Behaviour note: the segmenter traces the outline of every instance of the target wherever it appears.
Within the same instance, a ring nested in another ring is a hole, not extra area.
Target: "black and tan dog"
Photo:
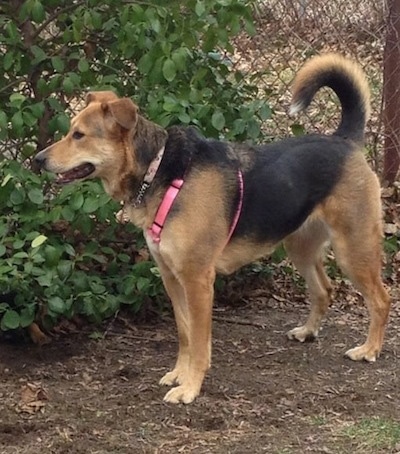
[[[172,301],[179,335],[179,351],[175,368],[161,379],[161,384],[176,385],[165,396],[165,401],[190,403],[198,395],[211,359],[211,326],[215,272],[231,273],[243,265],[270,253],[282,241],[289,256],[307,282],[312,303],[310,315],[305,324],[290,331],[288,337],[302,341],[316,336],[330,302],[331,284],[323,269],[323,248],[329,240],[339,264],[366,300],[371,318],[367,342],[346,352],[352,360],[375,361],[381,350],[391,301],[381,281],[381,211],[379,182],[363,156],[364,129],[369,113],[369,90],[364,75],[357,65],[337,55],[329,54],[311,59],[299,72],[294,84],[293,113],[308,106],[317,90],[323,86],[331,87],[339,97],[342,107],[342,119],[334,135],[310,135],[261,146],[227,143],[203,138],[193,128],[175,127],[165,130],[140,116],[134,103],[125,97],[121,99],[111,92],[88,93],[86,107],[72,120],[70,130],[65,138],[39,153],[35,159],[41,167],[58,174],[60,183],[97,177],[101,179],[107,192],[117,200],[123,201],[130,220],[143,229],[150,250],[159,267],[165,287]],[[154,224],[174,180],[179,182],[160,222]],[[230,238],[230,233],[240,211],[239,219]]]

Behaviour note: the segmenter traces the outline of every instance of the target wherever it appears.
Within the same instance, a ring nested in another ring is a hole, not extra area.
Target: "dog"
[[[338,129],[331,135],[316,134],[286,139],[260,146],[225,142],[202,137],[193,127],[174,126],[165,129],[141,116],[136,105],[129,98],[120,98],[112,92],[88,92],[86,107],[72,119],[69,133],[61,140],[38,153],[34,160],[37,166],[59,175],[57,181],[62,184],[98,177],[108,194],[124,204],[125,211],[131,221],[143,230],[149,249],[159,268],[165,288],[172,302],[179,340],[178,356],[175,367],[161,378],[160,384],[173,386],[163,399],[172,403],[190,403],[199,395],[205,375],[211,364],[211,338],[213,286],[217,272],[230,274],[242,266],[271,253],[282,242],[289,257],[305,280],[310,294],[311,311],[305,324],[288,331],[288,337],[302,342],[317,336],[323,317],[328,309],[332,287],[323,267],[324,250],[328,241],[332,246],[337,262],[363,296],[369,309],[370,325],[365,343],[347,351],[346,355],[353,360],[375,361],[381,351],[390,307],[390,297],[381,280],[382,228],[379,180],[367,163],[363,153],[364,130],[370,111],[370,95],[366,78],[357,64],[337,54],[326,54],[312,58],[300,70],[294,80],[291,113],[296,113],[308,107],[318,89],[324,86],[331,87],[340,100],[342,113]]]

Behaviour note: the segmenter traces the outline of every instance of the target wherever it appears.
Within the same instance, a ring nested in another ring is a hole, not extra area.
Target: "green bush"
[[[50,325],[59,317],[83,314],[96,321],[113,314],[124,303],[136,310],[145,299],[158,299],[161,292],[161,284],[152,262],[134,263],[135,251],[143,246],[143,237],[131,226],[117,226],[114,217],[119,207],[107,197],[98,183],[89,182],[60,189],[53,186],[49,175],[39,177],[26,169],[32,155],[68,131],[70,114],[80,108],[83,96],[88,90],[114,88],[120,95],[132,97],[147,117],[166,127],[175,124],[195,124],[205,135],[238,140],[257,140],[260,135],[260,122],[271,115],[264,96],[247,75],[234,65],[232,39],[241,32],[252,33],[251,0],[199,0],[141,3],[112,0],[103,3],[96,0],[69,2],[58,0],[21,0],[14,2],[1,2],[0,10],[0,154],[3,159],[0,165],[0,293],[16,292],[15,304],[0,301],[1,329],[12,329],[30,324],[39,305],[46,305],[46,320]]]
[[[50,182],[48,176],[40,178],[16,162],[4,160],[0,166],[0,209],[3,214],[0,221],[0,294],[16,294],[14,304],[0,301],[1,329],[12,329],[29,325],[32,321],[39,305],[46,304],[44,320],[50,326],[61,315],[71,317],[76,314],[83,314],[95,322],[113,314],[124,303],[137,310],[145,297],[157,298],[161,291],[160,280],[153,278],[156,273],[152,262],[135,262],[135,254],[131,252],[131,248],[139,249],[141,245],[133,242],[136,233],[133,226],[117,226],[113,213],[119,208],[104,192],[100,185],[83,183],[80,187],[70,185],[44,198],[42,187]],[[118,228],[125,230],[120,236],[125,247],[113,247]]]

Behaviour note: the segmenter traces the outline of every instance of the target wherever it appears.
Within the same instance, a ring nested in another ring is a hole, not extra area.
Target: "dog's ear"
[[[93,102],[97,102],[106,103],[117,100],[119,99],[117,95],[114,92],[110,91],[94,91],[96,92],[91,92],[87,93],[86,98],[86,106]]]
[[[133,129],[136,125],[138,117],[138,107],[128,98],[122,98],[108,103],[107,102],[106,106],[102,105],[102,107],[108,109],[111,114],[117,123],[124,128],[128,130]]]

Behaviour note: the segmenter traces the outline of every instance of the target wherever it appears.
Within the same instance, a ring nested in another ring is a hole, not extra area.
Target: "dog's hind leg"
[[[328,239],[328,232],[322,222],[316,220],[312,221],[307,221],[303,227],[285,240],[285,247],[289,257],[305,280],[310,294],[311,304],[311,310],[308,318],[305,324],[290,330],[287,334],[290,339],[295,339],[302,342],[313,339],[317,336],[322,320],[328,309],[330,302],[330,296],[332,292],[332,286],[324,270],[322,260],[324,249],[324,245]]]
[[[329,226],[331,243],[338,263],[357,289],[361,292],[366,302],[370,316],[370,324],[367,338],[365,343],[348,351],[345,355],[354,360],[360,360],[375,361],[381,350],[390,308],[390,297],[383,284],[381,276],[382,262],[382,227],[380,193],[379,181],[374,173],[370,170],[361,153],[357,153],[349,160],[341,181],[336,188],[334,193],[326,202],[322,208],[324,218]]]
[[[381,350],[390,308],[390,297],[381,280],[381,246],[380,223],[373,225],[359,225],[357,230],[352,236],[333,233],[332,244],[338,263],[357,289],[361,292],[366,302],[370,316],[370,324],[367,338],[365,343],[346,352],[346,356],[353,360],[365,360],[372,362],[376,360]]]

